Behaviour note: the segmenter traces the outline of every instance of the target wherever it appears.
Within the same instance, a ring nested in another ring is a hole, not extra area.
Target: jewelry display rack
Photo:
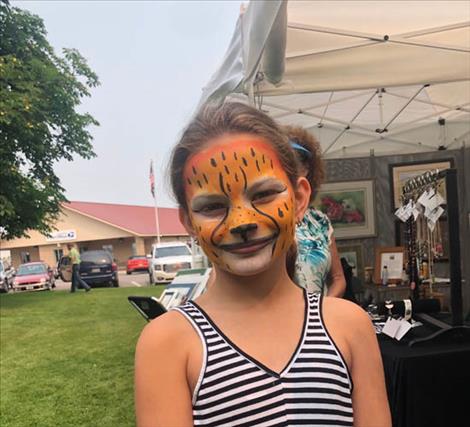
[[[405,206],[411,199],[415,202],[426,189],[435,188],[444,180],[446,193],[446,205],[449,241],[450,296],[450,303],[452,318],[452,326],[446,323],[425,314],[419,316],[420,320],[430,323],[439,328],[437,332],[428,337],[415,340],[410,345],[431,340],[443,342],[459,340],[468,342],[470,338],[470,328],[463,325],[462,286],[460,251],[459,208],[457,178],[457,169],[447,169],[429,171],[407,181],[402,190],[402,201]],[[421,283],[419,275],[419,266],[417,261],[418,251],[416,239],[417,230],[415,218],[411,214],[406,223],[406,250],[408,262],[408,271],[410,283],[414,283],[413,294],[413,299],[418,300],[420,296],[420,289]],[[431,287],[433,279],[431,275]]]

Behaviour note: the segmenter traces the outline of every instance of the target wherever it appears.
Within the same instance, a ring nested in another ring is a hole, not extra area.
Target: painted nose
[[[238,226],[231,229],[230,228],[230,233],[234,235],[239,234],[241,238],[245,241],[247,240],[247,234],[251,231],[258,229],[258,225],[254,223],[250,223],[248,224],[243,224]]]

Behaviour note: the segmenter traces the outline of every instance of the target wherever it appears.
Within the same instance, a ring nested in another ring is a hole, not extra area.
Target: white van
[[[192,254],[188,245],[181,242],[166,242],[152,245],[152,252],[149,261],[149,279],[151,284],[156,283],[167,283],[172,281],[178,271],[182,269],[188,269],[192,268]]]

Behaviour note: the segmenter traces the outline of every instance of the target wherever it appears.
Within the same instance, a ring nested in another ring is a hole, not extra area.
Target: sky
[[[55,168],[69,200],[154,206],[154,201],[150,193],[149,178],[150,159],[154,160],[158,206],[176,206],[171,195],[166,170],[171,150],[183,128],[193,113],[203,88],[222,61],[235,27],[241,1],[71,1],[37,1],[11,1],[11,5],[37,14],[44,20],[50,42],[58,54],[64,48],[77,48],[100,78],[101,85],[92,91],[92,96],[84,100],[78,111],[88,111],[100,122],[100,126],[90,128],[97,157],[91,160],[84,160],[78,157],[72,162],[59,162]]]

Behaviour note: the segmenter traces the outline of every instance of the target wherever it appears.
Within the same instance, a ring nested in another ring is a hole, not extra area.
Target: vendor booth
[[[464,383],[470,380],[470,329],[464,324],[470,310],[470,100],[470,6],[468,2],[413,1],[407,2],[368,2],[290,1],[252,1],[242,9],[224,60],[204,89],[200,103],[236,100],[252,104],[266,112],[281,124],[300,125],[315,135],[320,142],[326,164],[327,180],[318,191],[317,202],[333,223],[339,253],[352,267],[352,283],[357,301],[366,308],[376,325],[384,361],[390,404],[395,426],[428,426],[457,425],[463,409]],[[402,333],[382,333],[385,321],[398,317],[411,327]]]

